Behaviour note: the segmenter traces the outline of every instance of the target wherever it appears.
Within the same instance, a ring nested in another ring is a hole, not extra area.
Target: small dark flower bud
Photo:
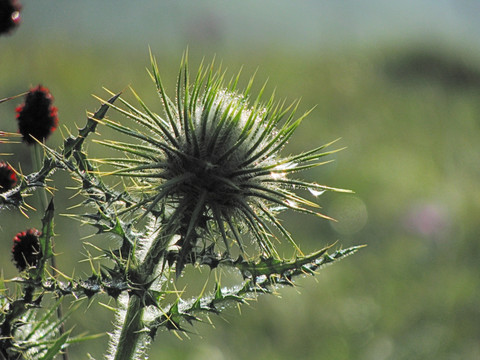
[[[0,35],[12,31],[15,27],[19,25],[21,19],[20,14],[21,6],[17,0],[0,0]]]
[[[11,166],[7,163],[6,163],[2,161],[0,163],[0,193],[4,193],[14,188],[17,183],[17,177],[15,172]]]
[[[19,271],[22,271],[31,266],[36,266],[41,255],[39,237],[41,236],[41,232],[33,228],[19,233],[14,237],[12,250],[13,260],[15,264]]]
[[[23,141],[29,144],[34,144],[36,139],[42,142],[52,133],[54,132],[58,125],[57,110],[56,106],[52,106],[53,98],[48,89],[40,85],[30,90],[25,99],[25,103],[16,108],[19,132],[23,137]]]

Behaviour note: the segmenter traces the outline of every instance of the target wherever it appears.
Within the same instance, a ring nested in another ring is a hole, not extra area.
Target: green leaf
[[[43,327],[48,324],[49,317],[50,318],[56,316],[54,315],[60,305],[62,298],[59,298],[55,304],[51,306],[49,310],[44,314],[42,318],[36,320],[36,324],[31,330],[25,337],[25,340],[28,340],[38,332]],[[48,332],[45,332],[45,335],[48,335]]]
[[[42,220],[42,234],[39,239],[42,252],[43,256],[47,258],[53,256],[53,252],[51,243],[51,239],[54,235],[54,222],[53,224],[54,216],[54,203],[52,198],[45,212],[44,216]]]
[[[54,203],[52,198],[46,210],[42,219],[42,232],[39,238],[40,248],[42,256],[41,257],[38,264],[34,270],[32,270],[34,277],[34,279],[39,280],[43,277],[44,267],[48,259],[54,256],[51,239],[54,235]]]
[[[70,334],[70,331],[67,331],[55,341],[55,343],[49,348],[47,352],[41,359],[42,360],[53,360],[55,356],[59,354],[62,348],[67,342],[68,338]]]

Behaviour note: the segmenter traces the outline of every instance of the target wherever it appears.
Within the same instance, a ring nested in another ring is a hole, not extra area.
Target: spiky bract
[[[108,126],[131,137],[136,142],[99,141],[105,145],[124,152],[128,157],[101,160],[118,168],[111,173],[135,180],[133,191],[139,193],[139,202],[129,209],[151,214],[169,214],[167,226],[171,226],[178,241],[174,244],[178,251],[168,256],[181,268],[208,245],[205,238],[220,246],[216,239],[223,239],[222,250],[228,253],[232,243],[236,243],[243,253],[246,238],[254,239],[263,256],[278,256],[273,243],[274,233],[281,233],[299,251],[298,247],[276,216],[279,211],[286,208],[327,217],[317,212],[319,206],[295,193],[294,188],[310,189],[314,195],[327,190],[339,190],[316,184],[289,178],[292,173],[321,165],[321,158],[333,152],[321,152],[328,144],[300,154],[283,157],[279,153],[307,114],[295,119],[296,102],[289,106],[275,102],[273,94],[264,104],[261,100],[263,88],[257,98],[250,98],[251,80],[244,92],[237,92],[238,76],[226,84],[223,72],[213,70],[213,64],[205,69],[201,66],[192,84],[189,77],[187,61],[183,61],[178,78],[176,100],[168,98],[161,80],[156,62],[152,57],[152,76],[165,110],[163,117],[151,111],[139,97],[134,93],[142,108],[138,109],[122,99],[125,108],[110,106],[143,126],[140,131],[110,120],[104,120]]]

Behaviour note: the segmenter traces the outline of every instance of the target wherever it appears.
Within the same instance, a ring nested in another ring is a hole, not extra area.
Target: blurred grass
[[[479,221],[480,207],[480,85],[469,82],[447,82],[443,76],[458,71],[443,61],[441,75],[410,74],[407,66],[412,55],[424,49],[386,48],[374,50],[310,54],[289,53],[276,50],[217,54],[233,76],[243,63],[244,83],[257,68],[257,90],[268,77],[270,91],[276,86],[277,98],[301,99],[300,112],[316,107],[286,149],[286,153],[305,150],[340,137],[337,147],[349,147],[335,155],[336,162],[299,176],[334,186],[354,189],[355,195],[326,193],[318,199],[326,213],[338,213],[340,223],[334,226],[328,222],[294,214],[285,215],[287,226],[307,251],[337,241],[345,247],[362,243],[369,246],[337,265],[322,271],[316,278],[301,279],[299,289],[281,289],[281,298],[265,297],[238,312],[230,308],[221,318],[212,318],[216,328],[201,324],[188,339],[181,341],[170,332],[159,333],[150,358],[189,359],[379,359],[480,359]],[[83,125],[86,110],[93,111],[99,106],[89,93],[104,95],[103,86],[117,92],[131,85],[156,110],[161,109],[145,70],[149,54],[110,48],[71,48],[63,44],[35,45],[12,46],[0,56],[1,73],[0,98],[23,92],[31,85],[42,83],[52,91],[62,124],[74,132],[75,125]],[[56,245],[59,267],[68,274],[88,274],[90,265],[77,263],[83,250],[80,238],[92,232],[67,219],[56,217]],[[13,211],[1,213],[0,261],[6,278],[14,276],[15,270],[9,259],[11,240],[16,232],[41,224],[35,214],[28,220]],[[104,308],[93,304],[75,317],[76,330],[94,333],[110,329],[111,316]],[[172,95],[180,56],[154,50],[164,79]],[[86,350],[99,359],[106,344],[104,339],[71,348],[71,359],[83,359]],[[0,105],[0,129],[15,132],[14,102]],[[60,213],[78,201],[62,191],[68,180],[58,175],[56,202]],[[7,159],[16,165],[19,159],[25,172],[29,169],[29,152],[20,145],[2,146],[2,150],[16,153]],[[478,74],[480,63],[466,54],[467,61],[457,60],[453,62]],[[193,49],[190,53],[191,63],[197,64],[205,54]],[[61,137],[58,131],[51,139],[50,146],[61,144]],[[445,58],[442,49],[434,53],[432,61]],[[88,150],[97,156],[101,153],[93,144]]]

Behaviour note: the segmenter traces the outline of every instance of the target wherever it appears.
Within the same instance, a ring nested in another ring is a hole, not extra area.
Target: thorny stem
[[[136,351],[141,334],[141,332],[143,325],[142,320],[144,309],[141,299],[135,295],[131,295],[129,299],[128,305],[119,338],[115,341],[117,341],[116,351],[114,359],[117,360],[129,360],[133,359]]]
[[[42,170],[43,164],[43,155],[42,150],[39,144],[34,144],[32,148],[32,156],[35,168],[35,171],[40,171],[41,168]],[[40,208],[44,211],[47,207],[47,197],[44,186],[37,192],[38,195]]]
[[[38,143],[33,145],[32,154],[33,160],[36,170],[38,171],[42,168],[44,155],[41,147]],[[42,210],[42,211],[46,211],[48,202],[45,187],[41,187],[37,192],[39,199],[39,204]],[[59,304],[56,311],[58,319],[62,319],[63,315],[62,304]],[[59,331],[61,337],[66,331],[65,324],[63,321],[60,323],[60,327]],[[53,269],[56,269],[56,263],[55,256],[50,256],[50,264]],[[68,360],[68,348],[65,348],[62,354],[63,360]],[[52,241],[52,251],[53,249],[53,238]]]
[[[124,321],[121,325],[121,329],[119,338],[111,341],[116,342],[115,347],[115,360],[132,360],[137,348],[142,335],[143,321],[142,321],[145,304],[145,299],[140,298],[137,294],[130,294]],[[135,282],[142,286],[149,284],[150,276],[154,274],[158,264],[163,256],[170,237],[173,234],[174,222],[169,220],[154,240],[142,262],[131,271]],[[175,218],[175,212],[170,219]]]

